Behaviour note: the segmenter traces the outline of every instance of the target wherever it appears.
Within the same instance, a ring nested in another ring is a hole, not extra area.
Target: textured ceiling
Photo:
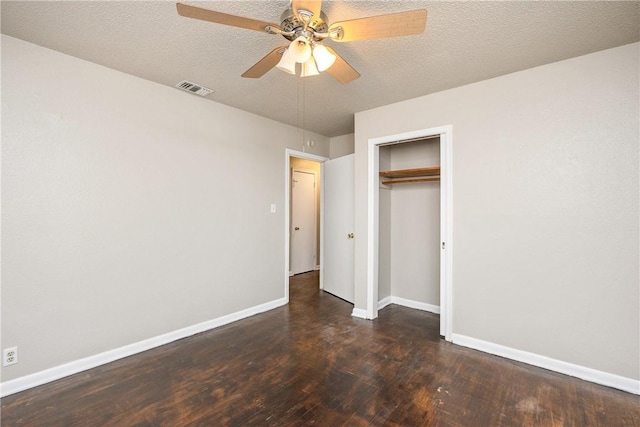
[[[640,2],[577,2],[501,1],[443,2],[394,0],[378,1],[326,1],[322,8],[330,22],[421,8],[428,9],[427,28],[423,35],[345,43],[327,42],[363,76],[347,85],[341,85],[327,73],[303,79],[273,69],[260,79],[244,79],[239,76],[271,50],[288,42],[283,37],[185,18],[178,15],[174,2],[154,1],[86,1],[82,2],[56,1],[1,1],[1,33],[172,87],[182,80],[188,80],[216,90],[208,99],[332,137],[353,132],[353,113],[462,85],[640,40]],[[226,1],[186,2],[193,5],[277,23],[281,14],[289,5],[289,0],[259,1]]]

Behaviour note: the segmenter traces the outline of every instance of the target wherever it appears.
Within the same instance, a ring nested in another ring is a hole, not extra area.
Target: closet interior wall
[[[378,288],[379,301],[389,297],[431,306],[440,306],[440,182],[436,181],[415,183],[395,184],[391,186],[380,185],[379,196],[379,254]],[[380,147],[379,156],[380,171],[420,168],[440,165],[440,142],[438,137],[424,140],[402,143]]]

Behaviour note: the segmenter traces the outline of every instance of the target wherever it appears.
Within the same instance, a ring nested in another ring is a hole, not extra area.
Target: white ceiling
[[[341,1],[325,0],[323,8],[330,22],[421,8],[428,9],[427,28],[423,35],[345,43],[327,42],[363,76],[343,86],[326,73],[303,79],[273,69],[260,79],[240,78],[242,73],[274,48],[289,43],[283,37],[181,17],[176,12],[175,2],[155,1],[42,1],[2,1],[1,20],[2,33],[171,87],[185,79],[216,90],[206,98],[331,137],[353,132],[354,113],[462,85],[640,40],[640,1],[606,2],[473,1],[437,2],[417,0]],[[259,1],[201,1],[188,4],[277,23],[281,13],[290,5],[288,0]]]

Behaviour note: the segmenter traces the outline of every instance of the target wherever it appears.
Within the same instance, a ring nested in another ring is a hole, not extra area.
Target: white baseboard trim
[[[315,271],[319,271],[320,269],[320,265],[316,265],[314,269]]]
[[[466,336],[453,333],[451,341],[455,344],[525,363],[599,384],[618,389],[635,394],[640,394],[640,381],[578,365],[554,359],[544,356],[512,348]]]
[[[289,277],[295,276],[294,275],[292,271],[289,271]]]
[[[394,296],[390,296],[383,299],[378,302],[378,310],[379,310],[391,304],[395,304],[411,308],[429,312],[437,314],[440,314],[440,306],[430,304],[416,301]]]
[[[378,302],[378,310],[380,310],[391,304],[392,304],[392,298],[394,297],[388,296],[379,301]]]
[[[0,397],[4,397],[24,390],[44,384],[130,356],[184,338],[222,326],[287,304],[286,298],[282,298],[197,324],[111,350],[71,362],[1,383],[0,388]]]
[[[398,297],[392,296],[392,303],[404,306],[410,308],[421,310],[437,314],[440,314],[440,306],[438,306],[426,303],[420,302]]]
[[[365,319],[367,319],[367,314],[366,310],[355,308],[354,308],[352,312],[352,316],[355,317]]]

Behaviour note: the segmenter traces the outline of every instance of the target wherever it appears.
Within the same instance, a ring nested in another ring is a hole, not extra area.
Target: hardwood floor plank
[[[640,397],[448,343],[439,338],[439,316],[394,305],[381,309],[378,320],[370,321],[351,317],[352,305],[319,290],[317,272],[295,276],[291,279],[289,305],[200,334],[51,383],[3,398],[1,424],[7,426],[349,426],[640,426]]]

